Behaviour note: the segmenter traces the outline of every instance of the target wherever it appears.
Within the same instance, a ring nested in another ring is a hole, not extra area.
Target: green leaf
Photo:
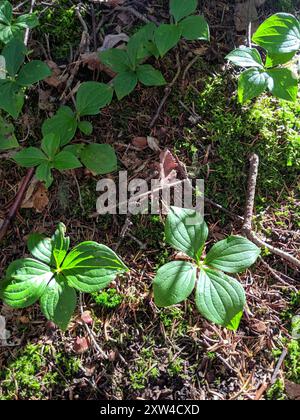
[[[197,0],[170,0],[170,13],[174,18],[176,22],[178,22],[183,18],[190,15],[196,11],[197,7]]]
[[[258,96],[266,90],[267,86],[267,82],[268,76],[266,73],[254,68],[252,68],[245,71],[240,75],[239,80],[238,92],[239,102],[244,103]]]
[[[64,148],[63,151],[69,152],[75,155],[76,157],[80,158],[80,157],[82,150],[87,146],[84,144],[71,144],[73,145],[69,145]]]
[[[300,22],[292,15],[284,13],[278,13],[267,19],[258,29],[253,36],[253,42],[267,50],[269,54],[284,54],[294,52],[300,49]]]
[[[70,238],[65,236],[66,232],[66,228],[63,223],[59,223],[58,227],[55,232],[52,238],[48,238],[43,235],[38,233],[34,233],[29,236],[28,243],[28,248],[30,252],[36,259],[45,263],[49,265],[53,268],[59,268],[66,256],[70,246]]]
[[[41,309],[43,313],[47,319],[53,321],[57,326],[63,330],[66,330],[76,307],[77,299],[76,293],[74,289],[68,286],[64,277],[60,275],[56,275],[50,282],[47,288],[44,292],[40,299]]]
[[[257,246],[245,238],[237,236],[232,236],[215,244],[208,253],[204,261],[206,265],[228,273],[237,273],[242,272],[255,263],[261,252]]]
[[[128,55],[126,51],[118,49],[119,48],[114,48],[99,53],[101,63],[105,65],[117,73],[121,72],[125,72],[129,70],[130,68],[130,63]]]
[[[239,313],[234,317],[231,320],[226,327],[229,330],[233,331],[237,331],[239,327],[243,314],[243,311],[242,311]]]
[[[156,30],[154,35],[155,41],[157,47],[161,57],[164,57],[167,52],[177,45],[180,39],[181,35],[181,29],[179,26],[175,25],[165,24],[161,24]]]
[[[194,40],[204,40],[209,41],[210,39],[210,32],[209,27],[207,22],[203,16],[190,16],[181,21],[179,25],[181,29],[182,35],[185,39],[193,41]]]
[[[101,111],[99,110],[109,104],[112,100],[113,94],[113,89],[108,85],[102,83],[94,82],[85,82],[81,84],[81,85],[77,93],[76,100],[76,105],[77,111],[80,116],[92,115],[96,115]]]
[[[21,151],[16,153],[13,158],[16,163],[21,166],[30,168],[33,167],[37,166],[46,161],[47,162],[48,160],[45,154],[39,149],[35,147],[29,147]]]
[[[103,175],[117,170],[117,158],[116,154],[114,150],[110,145],[102,144],[90,144],[83,149],[80,156],[80,159],[85,166],[92,172],[97,175]]]
[[[24,103],[24,92],[20,91],[20,87],[14,82],[9,80],[0,80],[0,88],[1,92],[0,99],[0,108],[4,110],[14,118],[16,119],[19,115],[23,107]]]
[[[138,63],[148,58],[152,55],[153,55],[157,58],[159,58],[159,53],[154,43],[154,34],[156,27],[156,26],[152,21],[141,28],[134,36],[135,37],[139,39],[139,47],[137,50],[137,54],[135,62]]]
[[[246,301],[244,289],[238,281],[224,274],[224,273],[208,269],[201,270],[196,289],[196,304],[199,311],[205,318],[212,322],[225,327],[229,326],[237,328],[237,321],[244,307]]]
[[[93,131],[93,126],[91,122],[87,121],[80,121],[78,125],[79,130],[84,134],[87,135],[91,135]]]
[[[24,29],[28,28],[32,29],[39,25],[39,21],[36,15],[34,14],[25,14],[18,17],[17,18],[14,25]]]
[[[34,84],[50,76],[51,76],[51,71],[47,64],[42,61],[38,60],[33,60],[26,64],[22,67],[18,76],[16,80],[17,83],[22,86],[29,86]]]
[[[294,57],[296,53],[297,52],[290,52],[292,53],[282,54],[268,54],[266,58],[266,62],[265,67],[269,68],[274,67],[285,64],[291,61]]]
[[[49,281],[53,278],[53,274],[48,266],[30,258],[26,259],[14,261],[9,267],[6,274],[6,279],[1,286],[0,295],[4,302],[8,305],[14,308],[24,308],[29,306],[36,302],[41,296],[45,290]]]
[[[51,133],[52,134],[47,134],[43,139],[42,138],[41,147],[43,151],[51,160],[54,158],[58,151],[60,147],[60,138],[58,135]]]
[[[5,44],[6,44],[15,39],[21,40],[22,42],[24,38],[24,34],[25,30],[20,27],[16,25],[11,25],[7,26],[0,23],[0,41],[1,41]]]
[[[199,261],[208,236],[208,228],[201,215],[193,210],[183,209],[176,207],[171,207],[166,221],[165,230],[166,241],[176,249],[184,252],[184,253],[197,261]]]
[[[68,252],[70,245],[70,238],[65,236],[66,234],[66,227],[63,223],[59,223],[58,227],[54,234],[52,238],[52,255],[51,264],[55,266],[56,268],[60,268],[60,267],[66,256]]]
[[[153,23],[149,23],[143,27],[131,37],[127,45],[127,52],[130,63],[131,69],[135,71],[138,64],[153,54],[149,53],[149,49],[147,49],[147,45],[149,45],[149,42],[153,43],[154,39],[154,32],[157,26]]]
[[[160,71],[155,69],[152,65],[146,64],[137,67],[137,76],[140,82],[144,84],[146,86],[161,86],[166,84],[166,81]]]
[[[268,88],[273,95],[281,99],[294,102],[297,100],[298,92],[298,81],[296,77],[290,69],[284,68],[275,68],[277,69],[268,70],[267,73],[269,77],[268,80]]]
[[[70,286],[80,291],[89,293],[98,291],[102,289],[115,279],[117,275],[128,271],[128,269],[116,254],[109,248],[104,245],[99,244],[95,242],[83,242],[71,251],[66,258],[62,266],[62,273],[66,278]]]
[[[1,2],[0,7],[0,22],[6,24],[6,25],[10,25],[13,15],[13,8],[10,2],[5,0]]]
[[[48,161],[49,162],[44,162],[42,163],[37,167],[35,175],[38,180],[45,183],[46,188],[49,188],[53,182],[54,179],[53,178],[51,169],[52,169],[51,163]]]
[[[50,265],[52,254],[52,250],[53,248],[51,239],[44,236],[44,235],[37,233],[32,233],[34,234],[30,234],[28,239],[27,246],[29,251],[33,257],[42,262],[46,264]]]
[[[253,67],[264,68],[261,56],[259,52],[256,48],[249,48],[241,47],[236,49],[226,56],[226,59],[230,61],[234,64],[238,66],[245,67]]]
[[[155,304],[160,307],[165,307],[179,303],[185,300],[192,292],[195,286],[197,272],[197,268],[190,263],[181,261],[175,261],[165,265],[159,269],[153,283]]]
[[[8,150],[19,147],[19,144],[16,138],[15,133],[14,126],[6,121],[0,116],[0,151],[7,150]]]
[[[74,169],[82,167],[81,163],[75,155],[69,152],[63,151],[56,155],[53,161],[53,167],[58,170],[67,170]]]
[[[128,72],[123,72],[117,75],[113,80],[113,84],[118,100],[124,99],[123,98],[128,95],[134,90],[136,86],[138,81],[136,73],[132,71],[126,71]]]
[[[17,39],[13,39],[12,41],[7,44],[4,48],[2,52],[2,54],[5,58],[6,64],[6,69],[8,73],[11,77],[15,77],[24,61],[26,52],[26,47],[22,41]]]
[[[52,133],[59,136],[61,141],[61,146],[68,144],[74,137],[76,133],[77,127],[77,122],[76,117],[74,113],[70,107],[66,106],[60,107],[55,116],[49,119],[45,120],[42,127],[42,132],[43,136],[45,136]]]

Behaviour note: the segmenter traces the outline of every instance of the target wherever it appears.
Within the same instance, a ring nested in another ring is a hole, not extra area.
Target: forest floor
[[[0,399],[178,399],[221,399],[277,399],[300,398],[295,384],[300,384],[300,342],[291,338],[291,320],[300,310],[299,273],[279,258],[263,249],[263,257],[252,270],[239,277],[246,290],[247,308],[237,334],[204,321],[196,309],[193,301],[160,310],[154,305],[151,286],[157,268],[171,259],[174,253],[164,242],[164,217],[147,215],[131,217],[131,227],[122,239],[125,216],[96,216],[96,185],[99,178],[82,169],[63,174],[56,173],[55,182],[49,191],[39,190],[37,200],[47,204],[40,214],[35,208],[21,209],[0,248],[0,277],[12,260],[27,256],[26,237],[33,231],[52,234],[59,221],[65,223],[73,245],[85,240],[94,240],[114,248],[131,269],[130,274],[120,278],[106,291],[91,295],[84,295],[68,330],[64,334],[44,318],[38,306],[18,311],[0,305],[0,314],[6,318],[10,346],[0,345]],[[237,215],[243,216],[246,198],[249,155],[254,152],[261,157],[255,207],[255,229],[272,244],[299,258],[300,232],[299,138],[300,126],[300,100],[294,105],[265,96],[243,107],[236,102],[236,71],[225,63],[225,55],[246,39],[245,32],[237,32],[234,21],[234,1],[202,0],[201,8],[211,27],[212,43],[183,43],[158,64],[169,82],[180,69],[180,75],[152,130],[149,126],[164,95],[164,88],[138,88],[132,95],[120,102],[115,101],[98,116],[93,118],[94,131],[89,141],[112,144],[118,153],[120,169],[128,171],[130,177],[152,177],[159,162],[159,154],[149,148],[141,150],[133,146],[133,138],[151,136],[157,139],[161,149],[168,149],[205,181],[205,193],[207,197]],[[75,11],[74,1],[62,0],[50,7],[37,0],[35,9],[40,16],[41,26],[31,33],[29,46],[39,58],[52,60],[68,75],[74,68],[83,29]],[[94,13],[82,15],[91,35],[90,52],[101,46],[105,35],[122,32],[131,34],[144,23],[126,7],[131,6],[145,17],[161,22],[168,17],[167,1],[158,0],[150,1],[125,1],[124,8],[113,8],[88,1],[81,2],[88,7],[93,6]],[[23,145],[39,144],[41,122],[57,108],[64,87],[42,84],[31,90],[23,115],[17,122],[18,137]],[[0,221],[12,202],[25,172],[8,159],[3,159],[0,154]],[[239,220],[212,206],[206,205],[205,216],[210,229],[211,243],[232,233],[239,234],[242,227]],[[278,11],[298,13],[292,0],[266,1],[258,10],[260,21]],[[74,77],[72,88],[81,80],[108,81],[107,76],[82,65]],[[287,349],[284,363],[275,368],[280,356]],[[81,311],[94,320],[88,328]],[[97,34],[94,29],[102,18],[102,24]]]

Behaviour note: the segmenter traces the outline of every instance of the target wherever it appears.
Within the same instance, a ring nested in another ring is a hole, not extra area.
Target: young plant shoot
[[[204,40],[208,41],[210,37],[208,25],[203,16],[193,15],[196,11],[198,2],[195,0],[170,0],[170,13],[174,22],[169,24],[162,24],[157,27],[153,22],[146,25],[130,38],[126,50],[115,48],[104,51],[100,53],[100,59],[103,64],[107,66],[117,74],[113,81],[113,85],[118,99],[120,100],[131,93],[135,88],[139,82],[146,86],[161,86],[167,83],[161,72],[149,64],[145,64],[146,60],[153,56],[157,59],[166,55],[172,48],[176,46],[182,37],[188,40]]]
[[[65,236],[66,232],[65,226],[61,222],[51,239],[37,233],[31,234],[28,240],[28,248],[33,257],[14,261],[7,269],[5,279],[1,282],[0,291],[0,296],[6,304],[14,308],[25,308],[39,301],[42,311],[46,318],[58,325],[62,330],[66,330],[76,307],[77,300],[76,291],[88,293],[96,292],[105,288],[120,274],[125,273],[128,269],[117,255],[107,246],[91,241],[81,243],[69,252],[70,238]]]
[[[3,48],[1,57],[2,67],[1,73],[4,73],[4,77],[0,77],[0,108],[7,112],[11,116],[16,119],[19,115],[23,107],[25,94],[24,95],[25,89],[46,78],[51,75],[51,70],[43,61],[37,60],[33,60],[25,64],[24,63],[27,52],[26,47],[22,41],[18,39],[13,39]]]
[[[238,281],[225,273],[233,274],[242,272],[255,263],[260,253],[260,249],[247,239],[237,236],[232,236],[215,244],[209,251],[204,259],[201,258],[203,253],[208,235],[208,228],[202,217],[193,210],[183,209],[172,207],[167,218],[165,229],[166,241],[174,248],[182,252],[193,261],[174,261],[166,264],[159,269],[153,283],[155,304],[160,307],[166,307],[177,304],[188,298],[195,288],[195,295],[196,305],[200,313],[207,319],[212,322],[232,330],[237,330],[242,316],[246,300],[244,289]]]
[[[74,169],[82,167],[82,163],[92,172],[96,174],[105,174],[116,170],[117,166],[117,158],[114,150],[110,145],[102,144],[80,145],[71,145],[66,147],[61,150],[61,141],[59,135],[51,133],[42,138],[41,149],[34,147],[29,147],[16,153],[13,158],[18,165],[29,168],[36,167],[36,175],[37,179],[45,183],[45,187],[49,188],[53,182],[52,170],[57,170],[62,171]]]
[[[75,99],[76,103],[74,112],[69,106],[64,106],[60,107],[55,116],[45,121],[42,127],[42,132],[44,136],[50,134],[57,134],[61,139],[61,146],[67,145],[74,137],[78,128],[84,135],[92,135],[93,127],[91,123],[87,121],[81,121],[82,117],[99,115],[100,110],[111,103],[113,96],[113,89],[108,85],[96,82],[83,82],[79,88]]]
[[[13,17],[13,8],[12,4],[8,1],[2,0],[0,6],[0,41],[5,44],[16,38],[22,40],[24,37],[25,30],[28,28],[31,29],[35,27],[39,24],[37,17],[33,13],[21,15],[16,18]]]
[[[293,60],[300,49],[300,23],[294,16],[284,13],[279,13],[272,16],[263,23],[254,34],[252,39],[254,43],[265,50],[267,59],[263,60],[262,56],[257,48],[241,47],[227,55],[227,59],[236,65],[247,69],[239,75],[238,96],[240,102],[244,103],[260,95],[265,91],[268,91],[278,98],[289,101],[296,101],[298,93],[298,75],[294,65]]]

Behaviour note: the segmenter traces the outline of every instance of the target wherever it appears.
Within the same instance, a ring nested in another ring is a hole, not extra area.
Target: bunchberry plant
[[[25,308],[39,301],[42,311],[46,318],[54,322],[64,331],[67,327],[76,307],[77,300],[76,291],[91,293],[101,290],[110,284],[119,274],[126,273],[128,269],[121,260],[111,249],[104,245],[90,241],[79,244],[69,252],[70,238],[65,236],[66,230],[65,226],[61,222],[51,239],[37,233],[31,234],[28,240],[28,248],[33,257],[15,261],[7,268],[5,279],[1,282],[0,291],[0,297],[8,305],[14,308]]]
[[[27,52],[26,47],[22,41],[18,39],[14,39],[6,45],[2,51],[1,59],[4,76],[0,77],[0,107],[14,118],[18,117],[23,107],[25,94],[24,95],[25,89],[51,75],[51,71],[45,63],[39,60],[32,60],[25,64],[24,63]]]
[[[0,152],[6,150],[12,149],[18,147],[19,145],[15,135],[14,125],[10,123],[0,116]]]
[[[257,45],[265,50],[262,56],[257,48],[243,47],[236,49],[227,56],[227,59],[236,65],[246,68],[239,77],[238,96],[241,104],[256,97],[263,93],[264,91],[268,91],[278,98],[290,101],[296,101],[298,92],[298,76],[294,70],[292,61],[300,47],[300,22],[292,15],[283,13],[279,13],[272,16],[261,25],[253,36],[253,42]],[[264,60],[263,56],[267,56]]]
[[[35,14],[32,13],[19,16],[16,18],[13,17],[13,8],[11,2],[4,0],[0,0],[0,41],[6,44],[12,40],[17,38],[21,40],[24,38],[24,33],[27,28],[31,29],[35,27],[39,24],[38,20]]]
[[[53,182],[52,170],[57,170],[61,171],[74,169],[82,167],[82,163],[90,170],[96,174],[113,172],[117,167],[117,160],[115,152],[111,146],[103,144],[77,145],[67,146],[61,150],[61,144],[60,137],[56,134],[51,133],[45,136],[42,140],[40,149],[36,147],[28,147],[15,154],[13,158],[18,165],[29,168],[36,167],[36,178],[44,183],[48,189]]]
[[[161,72],[149,64],[145,64],[145,61],[153,55],[156,59],[165,56],[167,52],[177,45],[182,37],[188,40],[210,40],[209,27],[203,16],[193,15],[196,11],[197,7],[197,0],[170,0],[170,11],[173,22],[169,24],[162,24],[157,27],[152,22],[146,25],[130,38],[125,51],[117,48],[107,50],[100,53],[100,61],[107,66],[117,74],[112,82],[118,99],[120,100],[131,93],[135,88],[139,82],[146,86],[163,86],[166,82]]]
[[[204,40],[209,41],[210,35],[209,27],[204,17],[199,15],[193,14],[197,11],[198,0],[170,0],[170,12],[173,22],[169,24],[165,24],[159,25],[155,31],[154,40],[161,57],[162,57],[170,50],[177,45],[181,37],[189,41],[198,40]]]
[[[109,105],[112,100],[113,94],[113,89],[108,85],[96,82],[83,82],[77,92],[76,99],[75,112],[68,106],[60,107],[55,116],[45,121],[42,127],[42,132],[44,136],[50,134],[57,134],[61,139],[61,146],[68,144],[74,137],[78,128],[84,135],[90,135],[93,130],[92,124],[88,121],[81,121],[82,117],[97,115],[103,107]]]
[[[34,147],[28,147],[15,154],[14,159],[17,164],[24,167],[37,167],[36,172],[36,177],[41,181],[45,182],[46,187],[49,188],[53,181],[52,170],[54,169],[62,171],[78,168],[82,166],[79,160],[73,153],[66,151],[60,151],[60,138],[54,134],[49,134],[44,137],[41,144],[41,149]]]
[[[146,43],[151,36],[151,32],[156,25],[149,24],[146,28],[142,28],[139,32],[132,36],[127,45],[127,49],[123,50],[115,48],[104,51],[100,53],[100,58],[101,62],[110,68],[117,74],[112,83],[118,99],[120,100],[132,92],[135,88],[138,82],[139,82],[146,86],[161,86],[167,83],[166,82],[161,72],[149,64],[142,64],[144,60],[149,54],[149,49],[145,49]]]
[[[180,303],[190,296],[196,287],[195,294],[196,306],[201,314],[210,321],[233,330],[237,330],[243,313],[243,309],[246,301],[244,289],[238,281],[224,273],[238,273],[242,272],[255,263],[260,253],[260,249],[245,238],[237,236],[232,236],[215,244],[209,251],[204,259],[202,256],[208,235],[208,227],[199,214],[192,210],[172,207],[166,221],[165,231],[166,241],[173,247],[181,252],[194,261],[172,261],[159,269],[153,283],[155,303],[161,308]]]

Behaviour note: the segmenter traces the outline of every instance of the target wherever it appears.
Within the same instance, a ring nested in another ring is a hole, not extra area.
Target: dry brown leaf
[[[172,173],[172,179],[174,170],[175,170],[175,173],[178,168],[178,164],[176,160],[170,151],[168,149],[160,153],[160,161],[161,175],[161,179],[165,179],[169,178]]]
[[[300,400],[300,385],[288,380],[285,380],[285,386],[286,392],[289,398],[293,400]]]
[[[81,314],[80,319],[82,322],[87,324],[88,325],[92,325],[93,323],[93,319],[90,311],[85,311]]]
[[[76,338],[74,342],[73,349],[76,353],[81,354],[82,354],[88,351],[90,347],[90,340],[85,337],[76,337]]]
[[[64,82],[65,80],[60,77],[61,75],[61,71],[56,63],[50,60],[47,60],[46,63],[48,65],[52,72],[52,75],[44,80],[47,84],[53,87],[58,88],[60,84]]]
[[[256,321],[252,326],[253,330],[259,333],[263,333],[267,331],[268,327],[267,327],[266,323],[265,323],[262,321]]]
[[[105,36],[102,46],[99,49],[99,51],[104,51],[115,47],[120,43],[126,43],[130,40],[129,39],[128,35],[124,33],[119,33],[121,34],[112,34]]]
[[[141,150],[143,150],[147,148],[148,146],[147,138],[145,137],[134,137],[132,141],[132,145]]]
[[[81,54],[81,62],[83,66],[87,66],[89,70],[94,71],[102,71],[106,73],[109,76],[113,78],[116,74],[109,68],[103,65],[100,61],[99,54],[94,52],[95,53],[87,53]]]
[[[54,104],[49,101],[51,94],[51,90],[45,90],[39,89],[39,104],[38,102],[39,109],[47,111],[52,111],[54,108]]]
[[[49,203],[48,192],[45,186],[39,181],[34,178],[31,183],[27,191],[25,198],[22,203],[21,208],[34,208],[38,213],[42,213],[48,205]]]
[[[147,141],[149,148],[155,152],[161,152],[160,145],[159,147],[159,142],[156,138],[149,136],[147,137]]]

